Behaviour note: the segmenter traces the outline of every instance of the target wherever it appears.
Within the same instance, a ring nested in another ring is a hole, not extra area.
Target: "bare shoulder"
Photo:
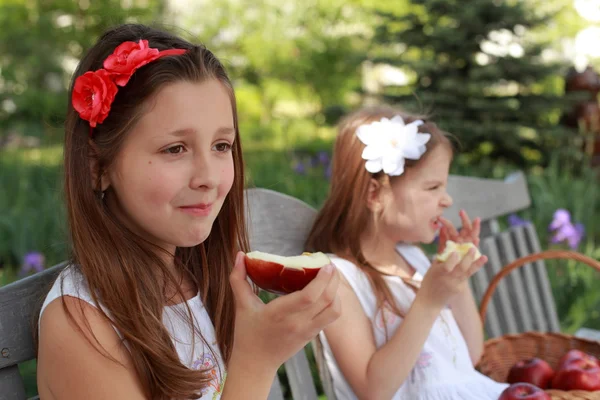
[[[45,309],[40,320],[40,336],[38,354],[38,390],[41,398],[68,400],[85,398],[91,400],[122,398],[135,399],[145,399],[144,393],[129,353],[110,322],[97,308],[82,300],[74,297],[64,296],[53,301]]]

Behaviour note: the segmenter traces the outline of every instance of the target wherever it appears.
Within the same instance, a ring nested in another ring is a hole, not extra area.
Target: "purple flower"
[[[330,159],[329,154],[325,151],[320,151],[317,156],[318,161],[320,164],[324,166],[329,165]]]
[[[327,180],[330,180],[332,171],[332,167],[330,163],[325,170],[324,175]]]
[[[515,227],[527,225],[531,222],[521,218],[517,215],[516,214],[512,214],[508,216],[508,222],[511,227]]]
[[[302,162],[297,162],[295,166],[294,165],[294,170],[297,174],[302,175],[304,175],[306,172],[306,168]]]
[[[44,270],[45,263],[45,259],[44,255],[38,252],[30,252],[25,255],[23,259],[23,263],[21,269],[21,274],[27,274],[31,272],[40,272]]]
[[[562,209],[558,209],[554,214],[554,218],[549,226],[549,230],[555,232],[551,239],[551,243],[557,244],[559,243],[566,242],[570,248],[574,250],[578,248],[579,244],[585,235],[585,228],[583,224],[579,223],[573,224],[571,221],[571,216],[568,210]]]
[[[571,216],[568,210],[564,209],[557,209],[554,214],[553,219],[553,220],[549,226],[549,229],[553,231],[554,230],[561,228],[563,226],[571,223]]]

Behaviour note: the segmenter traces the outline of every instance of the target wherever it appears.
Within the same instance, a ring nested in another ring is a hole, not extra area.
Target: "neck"
[[[193,279],[187,271],[182,267],[181,263],[176,261],[174,256],[165,254],[163,260],[168,269],[171,276],[167,279],[166,284],[165,293],[168,305],[178,304],[186,301],[196,296],[198,291],[198,289]],[[173,254],[175,253],[175,249],[173,249]]]
[[[361,237],[360,242],[361,249],[366,260],[378,271],[388,275],[394,275],[408,278],[412,277],[415,271],[396,250],[397,242],[382,234],[375,231],[371,228],[365,230]]]

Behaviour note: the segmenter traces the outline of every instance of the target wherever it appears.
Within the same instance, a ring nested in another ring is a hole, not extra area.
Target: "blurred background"
[[[318,208],[327,193],[331,147],[337,121],[346,113],[362,105],[380,103],[398,104],[409,111],[428,113],[442,128],[459,138],[461,146],[451,173],[500,179],[519,169],[526,173],[533,203],[531,209],[502,221],[508,225],[532,220],[545,248],[571,248],[600,260],[600,111],[598,103],[600,60],[600,0],[210,0],[0,0],[0,286],[58,263],[68,257],[65,217],[61,190],[62,132],[70,77],[83,53],[107,27],[124,22],[141,22],[165,27],[195,42],[203,42],[225,63],[234,81],[249,176],[248,185],[264,187],[293,195]],[[562,328],[570,334],[581,326],[600,328],[600,279],[590,268],[548,263]],[[556,215],[570,214],[570,230],[561,232],[548,229]],[[30,390],[35,391],[33,377]]]

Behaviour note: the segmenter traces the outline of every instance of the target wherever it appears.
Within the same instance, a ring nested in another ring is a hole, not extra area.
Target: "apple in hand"
[[[557,370],[562,368],[568,364],[573,360],[578,359],[590,360],[594,362],[600,366],[600,361],[595,357],[589,354],[577,349],[572,349],[563,355],[559,361],[558,365]]]
[[[543,390],[536,386],[528,383],[516,383],[511,385],[503,391],[498,400],[551,400],[551,396]]]
[[[554,376],[554,371],[550,365],[545,361],[539,358],[530,358],[532,359],[522,360],[518,362],[510,369],[507,380],[508,383],[514,383],[523,382],[532,384],[542,389],[547,389]]]
[[[303,253],[302,255],[286,257],[253,250],[245,255],[246,270],[248,275],[256,285],[264,290],[279,294],[286,294],[303,289],[316,276],[320,269],[331,262],[328,256],[321,252],[313,253]]]
[[[557,370],[556,374],[552,382],[552,388],[566,391],[571,390],[578,390],[593,391],[600,390],[600,365],[595,361],[589,358],[574,358],[564,364],[561,369]]]
[[[453,252],[457,252],[460,256],[461,259],[466,255],[470,248],[474,248],[476,253],[475,254],[475,261],[481,257],[481,253],[474,244],[469,242],[463,243],[457,243],[451,240],[447,240],[444,250],[441,254],[437,254],[435,257],[438,261],[443,262],[447,260]]]

